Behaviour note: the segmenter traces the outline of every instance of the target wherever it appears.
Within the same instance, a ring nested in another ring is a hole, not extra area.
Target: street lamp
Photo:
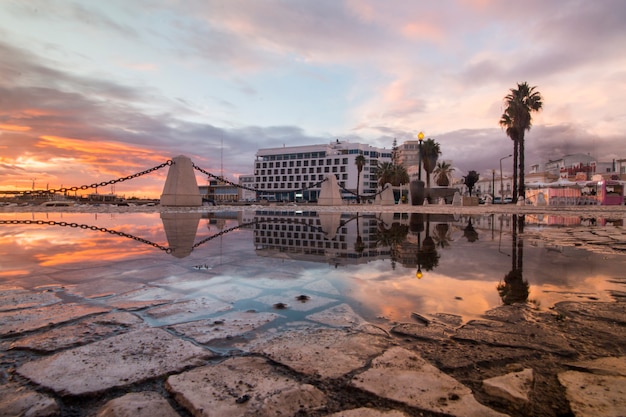
[[[501,182],[500,197],[501,198],[500,202],[503,203],[503,185],[502,166],[502,160],[507,158],[512,157],[512,154],[508,154],[510,155],[500,158],[500,178]]]
[[[421,173],[422,153],[422,143],[424,138],[424,134],[423,132],[419,132],[418,136],[419,144],[419,161],[418,176],[418,180],[421,181]]]
[[[495,198],[495,169],[492,169],[492,188],[491,186],[492,194],[492,198],[491,202],[493,203]]]

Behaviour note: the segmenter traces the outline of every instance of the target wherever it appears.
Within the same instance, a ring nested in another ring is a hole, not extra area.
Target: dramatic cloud
[[[61,2],[36,1],[0,3],[0,109],[0,189],[55,187],[96,183],[141,171],[182,153],[207,170],[233,178],[251,172],[258,148],[327,143],[337,138],[385,147],[414,138],[420,130],[441,143],[444,159],[452,160],[459,176],[471,169],[486,173],[512,150],[512,144],[497,124],[503,110],[502,99],[519,81],[535,85],[544,97],[544,110],[534,116],[532,129],[526,136],[526,161],[530,165],[572,153],[586,153],[603,162],[626,157],[626,98],[626,58],[618,52],[626,49],[626,3],[620,0],[530,1],[515,3],[484,0],[446,0],[435,4],[426,2],[336,1],[257,1],[156,0],[92,2],[75,0]],[[165,173],[164,169],[148,177],[119,184],[116,191],[159,196]]]

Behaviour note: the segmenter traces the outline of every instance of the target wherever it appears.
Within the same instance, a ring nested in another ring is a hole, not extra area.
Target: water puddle
[[[274,322],[284,326],[312,321],[331,325],[371,321],[413,321],[418,315],[441,313],[459,316],[466,322],[503,303],[530,302],[544,310],[563,300],[610,301],[626,293],[625,257],[626,234],[620,221],[598,218],[497,214],[481,216],[430,214],[384,213],[327,213],[312,211],[250,211],[209,213],[0,213],[0,290],[20,288],[59,293],[62,303],[87,298],[91,303],[138,311],[152,326],[173,325],[218,317],[228,312],[254,311],[280,317]]]

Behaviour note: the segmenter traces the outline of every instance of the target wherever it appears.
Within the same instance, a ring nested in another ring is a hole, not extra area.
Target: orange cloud
[[[11,131],[16,131],[20,132],[27,131],[31,130],[31,127],[27,126],[16,125],[8,124],[0,124],[0,130]]]
[[[80,159],[91,162],[93,160],[92,156],[111,155],[109,156],[123,157],[126,165],[130,162],[126,159],[130,156],[138,156],[147,159],[157,161],[165,160],[165,157],[154,154],[154,152],[149,150],[123,144],[110,142],[98,142],[96,147],[93,142],[76,139],[54,136],[45,135],[40,137],[41,141],[35,145],[40,148],[53,148],[79,152]]]

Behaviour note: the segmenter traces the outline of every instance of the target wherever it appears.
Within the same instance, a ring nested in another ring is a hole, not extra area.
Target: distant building
[[[199,186],[200,195],[202,196],[203,200],[207,200],[216,203],[229,203],[238,201],[239,188],[233,185],[211,178],[208,184]]]
[[[354,194],[357,186],[357,167],[355,163],[356,156],[362,155],[366,158],[366,163],[360,176],[360,194],[375,194],[377,187],[377,166],[383,162],[391,162],[391,150],[373,147],[369,145],[335,140],[337,141],[326,144],[258,149],[254,166],[255,187],[258,191],[258,198],[271,198],[277,201],[317,201],[321,187],[320,182],[333,173],[336,177],[340,187],[346,188],[349,192],[342,191],[342,196],[347,199],[355,198]]]
[[[252,174],[248,175],[239,175],[239,186],[241,187],[238,191],[238,197],[239,201],[255,201],[257,198],[257,193],[254,191],[255,187],[255,176]]]

